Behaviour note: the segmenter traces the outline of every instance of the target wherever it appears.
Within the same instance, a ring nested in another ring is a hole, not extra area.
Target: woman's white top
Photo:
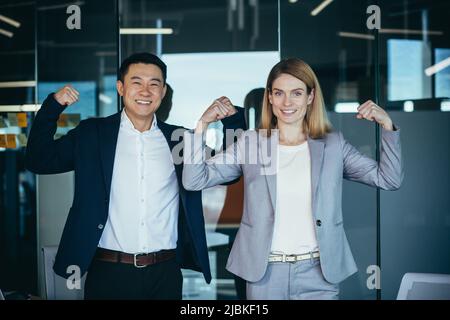
[[[271,251],[276,253],[293,254],[300,254],[317,250],[318,246],[316,237],[312,212],[311,169],[311,163],[309,147],[307,140],[303,143],[296,146],[290,146],[278,145],[277,197],[276,203],[274,232],[272,242]]]

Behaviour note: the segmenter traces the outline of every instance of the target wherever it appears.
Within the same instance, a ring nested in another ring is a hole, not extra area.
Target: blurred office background
[[[173,91],[157,114],[168,122],[192,128],[206,107],[218,96],[227,95],[235,105],[246,106],[250,127],[256,127],[259,113],[258,88],[264,87],[269,70],[280,58],[299,57],[308,62],[318,74],[332,125],[363,153],[375,158],[379,144],[378,131],[375,124],[355,119],[355,108],[370,98],[387,109],[401,130],[405,175],[402,188],[394,192],[382,191],[345,181],[343,199],[344,226],[360,271],[341,283],[341,299],[396,299],[403,274],[410,272],[450,274],[450,114],[450,24],[447,16],[450,11],[450,2],[443,0],[333,0],[86,0],[70,2],[51,0],[0,0],[0,289],[7,292],[25,293],[44,298],[47,293],[42,248],[58,244],[73,195],[73,173],[39,177],[24,169],[24,157],[26,140],[35,112],[47,95],[70,82],[81,94],[79,103],[67,109],[59,121],[57,135],[63,135],[82,119],[111,115],[120,109],[115,86],[117,69],[122,59],[134,52],[147,51],[160,55],[168,66],[168,81]],[[220,186],[204,191],[203,196],[213,282],[208,286],[197,272],[184,271],[184,299],[236,299],[244,297],[243,282],[225,270],[228,254],[238,228],[242,211],[242,183],[227,187]],[[208,145],[220,149],[221,125],[216,124],[208,131]],[[74,11],[66,12],[70,5],[76,5],[81,12],[80,29],[69,29],[67,23]],[[381,29],[369,29],[367,25],[374,13],[366,9],[373,4],[380,8]],[[373,287],[374,265],[381,265],[381,286]]]

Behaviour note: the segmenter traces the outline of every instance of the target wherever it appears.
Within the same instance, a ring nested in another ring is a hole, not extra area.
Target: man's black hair
[[[127,74],[130,65],[133,64],[143,63],[144,64],[151,64],[155,65],[160,68],[163,78],[163,84],[167,83],[166,82],[167,72],[167,66],[160,58],[153,54],[145,52],[140,52],[142,53],[137,53],[133,54],[125,59],[122,63],[119,69],[118,79],[124,82],[125,75]]]

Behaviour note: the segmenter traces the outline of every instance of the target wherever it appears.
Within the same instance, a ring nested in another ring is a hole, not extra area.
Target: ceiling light
[[[335,106],[335,112],[342,113],[354,113],[358,112],[357,108],[359,107],[359,103],[357,102],[343,102],[341,103],[337,103]]]
[[[2,21],[11,25],[17,28],[19,28],[21,26],[20,22],[17,21],[0,14],[0,21]]]
[[[425,69],[425,74],[428,76],[430,76],[440,71],[449,66],[450,66],[450,57],[449,57],[445,59],[436,64]]]
[[[0,34],[1,34],[7,37],[12,38],[14,34],[12,32],[2,29],[0,29]]]
[[[137,35],[142,34],[140,35],[147,34],[173,34],[173,29],[171,28],[121,28],[120,30],[120,34],[130,34]]]
[[[404,112],[413,112],[414,110],[414,105],[413,101],[409,100],[404,102],[403,107]]]
[[[41,105],[39,104],[24,104],[22,105],[0,105],[0,111],[3,112],[33,112],[38,111],[41,107]]]
[[[325,0],[313,10],[311,11],[311,15],[314,16],[318,15],[322,10],[332,2],[334,1],[332,0]]]
[[[36,85],[36,81],[11,81],[7,82],[0,82],[0,88],[11,88],[28,87],[35,87]]]
[[[375,36],[367,34],[358,33],[346,32],[338,32],[338,35],[341,37],[354,38],[358,39],[373,40],[375,39]]]

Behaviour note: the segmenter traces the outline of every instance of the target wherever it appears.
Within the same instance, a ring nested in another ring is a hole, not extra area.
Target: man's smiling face
[[[128,69],[123,82],[119,80],[117,82],[117,89],[119,93],[123,98],[124,106],[128,116],[131,118],[147,119],[152,117],[155,112],[159,107],[166,92],[166,86],[163,79],[162,71],[158,66],[151,64],[138,63],[136,64],[131,64]]]

